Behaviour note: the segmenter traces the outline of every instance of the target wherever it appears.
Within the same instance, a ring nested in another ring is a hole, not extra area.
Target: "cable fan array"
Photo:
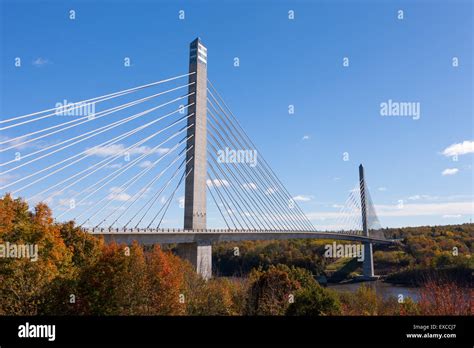
[[[373,202],[368,189],[365,183],[362,186],[360,181],[350,192],[348,197],[341,208],[336,221],[335,224],[339,233],[348,234],[363,235],[362,208],[365,208],[367,219],[367,228],[369,232],[369,236],[383,238],[383,233],[381,230],[381,225],[375,210]],[[361,197],[365,196],[365,202]],[[361,186],[363,191],[361,192]]]
[[[1,139],[0,145],[2,182],[0,189],[15,196],[26,196],[28,202],[35,204],[42,201],[51,206],[58,220],[75,220],[78,225],[91,227],[158,228],[163,224],[164,217],[188,173],[183,172],[186,165],[193,157],[186,159],[186,155],[192,148],[186,148],[189,128],[194,127],[187,121],[194,114],[188,114],[189,98],[195,92],[187,93],[193,82],[183,84],[182,80],[195,73],[189,73],[98,97],[0,121],[0,131],[8,136]],[[150,95],[150,90],[167,85],[167,90],[156,91]],[[82,112],[86,106],[89,111],[92,104],[94,112],[86,115]],[[111,104],[118,101],[122,104],[116,106]]]
[[[250,152],[258,150],[241,126],[211,82],[208,81],[210,87],[207,91],[208,95],[207,121],[208,141],[208,178],[207,182],[210,194],[228,228],[252,230],[291,231],[315,231],[314,227],[291,196],[260,153],[258,153],[258,161],[250,163],[244,161],[222,160],[222,153],[227,149],[234,151]]]

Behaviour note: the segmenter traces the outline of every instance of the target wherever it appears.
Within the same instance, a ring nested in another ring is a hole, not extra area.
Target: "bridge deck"
[[[373,237],[368,237],[356,234],[336,232],[304,231],[282,231],[260,230],[240,230],[218,229],[193,230],[175,229],[122,229],[84,228],[83,230],[92,234],[103,236],[106,242],[114,241],[118,243],[130,244],[135,240],[141,244],[147,245],[156,244],[183,243],[199,243],[200,241],[215,242],[232,241],[255,240],[274,240],[297,239],[318,239],[341,240],[360,242],[369,242],[377,244],[387,244],[394,243],[394,241]]]

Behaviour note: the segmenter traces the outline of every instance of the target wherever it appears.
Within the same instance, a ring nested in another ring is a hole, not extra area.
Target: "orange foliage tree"
[[[473,297],[474,293],[471,289],[463,288],[454,282],[429,280],[420,288],[420,299],[418,303],[421,314],[428,315],[473,315]]]
[[[13,246],[19,249],[25,247],[37,250],[37,257],[6,257],[0,258],[0,313],[6,314],[27,315],[37,314],[46,297],[51,282],[57,278],[68,279],[72,274],[72,254],[63,241],[60,235],[59,226],[53,223],[51,211],[46,205],[41,203],[36,206],[34,212],[29,212],[27,203],[20,199],[13,199],[8,193],[0,201],[0,243],[6,249]]]
[[[182,271],[185,269],[184,262],[178,257],[168,252],[164,252],[159,245],[155,245],[152,251],[147,256],[148,271],[147,276],[149,287],[149,308],[150,314],[169,315],[176,315],[185,314],[185,304],[186,300],[184,296],[185,279]]]

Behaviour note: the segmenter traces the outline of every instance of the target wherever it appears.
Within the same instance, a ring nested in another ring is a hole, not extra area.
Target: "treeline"
[[[378,275],[393,275],[389,278],[395,282],[411,283],[418,285],[428,278],[443,277],[450,280],[472,283],[471,271],[474,267],[474,258],[470,257],[474,249],[474,224],[465,224],[461,225],[425,227],[413,227],[390,229],[384,229],[383,232],[387,238],[401,239],[402,243],[398,245],[374,245],[374,260]],[[356,262],[338,262],[341,260],[324,258],[324,246],[333,241],[309,240],[266,241],[248,241],[236,243],[221,243],[213,248],[215,270],[218,274],[226,276],[245,276],[253,269],[260,266],[265,269],[272,265],[281,263],[291,266],[307,269],[316,277],[323,275],[339,280],[357,276],[361,270],[361,264]],[[413,277],[412,282],[408,277]],[[341,241],[337,243],[349,243]]]
[[[308,249],[293,254],[293,242],[286,244],[290,251],[273,265],[272,260],[280,252],[278,248],[268,254],[271,258],[262,266],[252,267],[246,277],[236,278],[217,277],[205,282],[187,262],[158,246],[146,249],[136,244],[129,246],[113,244],[105,245],[101,239],[83,232],[72,223],[57,224],[53,222],[51,210],[44,204],[38,204],[31,213],[26,202],[7,195],[0,200],[0,245],[38,245],[38,258],[0,257],[0,315],[345,315],[470,314],[470,303],[462,288],[452,284],[429,284],[422,289],[422,299],[418,304],[408,299],[400,304],[395,298],[384,300],[368,287],[363,287],[356,293],[339,294],[318,285],[311,270],[318,270],[318,261],[316,251],[304,254],[315,246],[306,243]],[[259,257],[265,257],[266,248]],[[242,249],[244,256],[248,249]],[[288,261],[289,265],[280,264]]]
[[[387,281],[398,283],[403,283],[418,286],[431,279],[442,279],[447,282],[456,282],[464,286],[474,286],[473,270],[474,266],[474,260],[471,256],[474,250],[474,224],[464,224],[460,225],[410,227],[384,230],[386,237],[402,239],[402,245],[395,250],[382,249],[374,253],[374,260],[380,269],[386,269],[385,273],[389,275]]]
[[[426,226],[386,229],[382,230],[387,238],[391,238],[402,239],[405,248],[399,249],[405,252],[405,260],[406,262],[423,266],[433,266],[437,267],[462,262],[462,259],[470,258],[470,256],[474,251],[474,224],[463,224],[459,225],[433,226]]]
[[[325,241],[305,239],[300,240],[264,241],[223,242],[213,246],[213,264],[215,274],[222,276],[235,276],[239,277],[248,275],[252,269],[260,267],[267,270],[271,265],[282,264],[306,269],[316,276],[321,275],[325,269],[328,259],[323,258]]]

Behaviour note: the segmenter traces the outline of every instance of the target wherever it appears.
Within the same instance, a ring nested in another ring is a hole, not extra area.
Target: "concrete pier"
[[[198,273],[206,280],[212,278],[212,247],[210,241],[200,241],[195,243],[184,243],[178,245],[178,256],[191,262],[191,263]]]

